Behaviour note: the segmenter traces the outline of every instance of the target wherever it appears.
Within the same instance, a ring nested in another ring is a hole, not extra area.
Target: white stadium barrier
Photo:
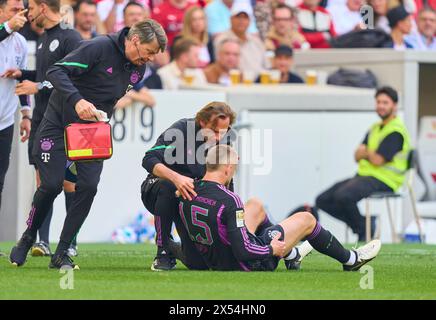
[[[256,162],[241,165],[236,182],[237,190],[245,200],[251,196],[258,196],[264,201],[275,221],[280,220],[294,207],[305,202],[313,203],[316,195],[339,179],[353,175],[357,171],[352,154],[369,127],[377,118],[374,109],[373,90],[325,86],[287,85],[273,86],[252,85],[226,88],[214,86],[176,91],[152,91],[158,103],[154,109],[137,105],[116,113],[112,121],[114,132],[114,157],[105,163],[98,192],[88,218],[79,234],[79,242],[108,241],[113,230],[130,222],[139,210],[144,210],[140,198],[140,184],[147,174],[141,166],[143,154],[155,142],[157,135],[174,122],[183,117],[192,117],[199,108],[213,100],[227,101],[238,113],[241,136],[239,147],[242,161],[250,158],[253,153],[248,142],[263,139],[271,129],[272,143],[261,144]],[[380,50],[360,50],[357,56],[355,50],[313,50],[296,54],[297,70],[302,74],[309,69],[329,72],[340,67],[371,68],[382,84],[390,84],[401,92],[400,114],[404,119],[415,143],[417,138],[418,118],[424,115],[434,115],[435,91],[428,88],[429,84],[433,85],[436,63],[436,54],[417,53],[411,52],[403,53]],[[27,146],[18,142],[16,129],[11,165],[7,176],[0,219],[0,240],[16,240],[24,229],[34,189],[34,171],[27,163]],[[395,201],[397,232],[403,232],[411,220],[412,215],[406,199]],[[51,237],[55,242],[58,238],[65,214],[63,194],[55,202]],[[321,213],[321,222],[341,240],[355,241],[353,236],[347,238],[344,225]],[[390,237],[386,214],[381,214],[381,236],[383,241],[390,241]],[[383,203],[372,205],[375,213],[385,213]],[[265,175],[257,174],[269,166],[272,170]],[[271,152],[272,158],[262,157],[264,151]],[[435,212],[436,204],[425,210]]]

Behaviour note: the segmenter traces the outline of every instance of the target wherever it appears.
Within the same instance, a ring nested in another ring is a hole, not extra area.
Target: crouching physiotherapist
[[[161,25],[149,18],[117,33],[82,42],[79,47],[47,70],[47,78],[54,87],[46,112],[36,134],[33,152],[40,172],[41,184],[34,195],[31,209],[27,223],[28,227],[17,244],[12,250],[10,256],[11,263],[20,266],[24,264],[29,250],[35,240],[37,231],[43,222],[56,197],[61,191],[65,173],[66,158],[64,142],[64,127],[71,123],[91,121],[97,114],[97,109],[106,112],[110,119],[113,109],[118,100],[143,77],[146,63],[152,60],[157,53],[165,50],[167,38]],[[103,165],[102,161],[76,162],[77,172],[76,194],[67,214],[57,249],[51,260],[50,268],[75,268],[76,266],[66,253],[73,238],[79,230],[89,213],[97,188]]]

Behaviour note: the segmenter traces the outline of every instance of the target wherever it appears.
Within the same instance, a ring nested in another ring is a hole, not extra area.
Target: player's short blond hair
[[[229,145],[219,144],[219,145],[212,147],[208,152],[206,159],[206,167],[207,171],[211,172],[216,171],[223,165],[236,164],[238,163],[238,155],[235,149]]]

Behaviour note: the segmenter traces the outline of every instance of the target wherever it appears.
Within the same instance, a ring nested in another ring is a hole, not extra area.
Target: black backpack
[[[380,29],[375,29],[373,30],[367,30],[353,31],[342,35],[330,41],[332,48],[393,48],[393,42],[391,36],[382,30]]]
[[[345,69],[341,68],[329,76],[326,83],[333,85],[354,87],[367,88],[377,88],[377,80],[374,74],[369,70],[361,71],[357,70]]]

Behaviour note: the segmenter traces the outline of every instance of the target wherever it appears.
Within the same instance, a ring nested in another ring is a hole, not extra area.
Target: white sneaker
[[[343,265],[343,270],[346,271],[356,271],[358,270],[364,265],[375,258],[378,254],[381,248],[381,241],[377,239],[371,241],[364,245],[354,250],[353,251],[357,254],[357,258],[356,262],[352,265],[348,266],[349,265]]]

